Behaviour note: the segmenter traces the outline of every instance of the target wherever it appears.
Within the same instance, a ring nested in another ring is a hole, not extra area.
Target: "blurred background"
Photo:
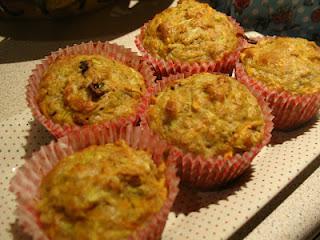
[[[68,45],[93,40],[112,40],[137,29],[150,19],[156,14],[170,6],[175,1],[171,0],[87,0],[47,0],[0,0],[0,63],[18,62],[38,59],[59,48]],[[43,5],[43,1],[51,4]]]
[[[315,41],[320,45],[320,0],[212,0],[212,6],[225,13],[232,16],[244,27],[248,30],[254,30],[267,35],[284,35],[302,37]]]
[[[112,40],[133,31],[141,26],[155,15],[170,6],[175,4],[178,0],[0,0],[0,63],[18,62],[38,59],[59,48],[71,44],[94,40]],[[313,40],[320,44],[320,0],[202,0],[198,1],[209,3],[213,7],[232,16],[247,30],[254,30],[269,35],[281,35],[298,36]]]

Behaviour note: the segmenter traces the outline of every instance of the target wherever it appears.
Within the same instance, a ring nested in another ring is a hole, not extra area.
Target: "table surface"
[[[236,182],[223,189],[210,192],[199,192],[195,190],[183,188],[170,215],[162,239],[242,239],[308,239],[315,235],[320,227],[320,160],[320,120],[316,119],[304,127],[295,131],[288,133],[275,132],[271,144],[261,152],[253,162],[251,169]],[[9,180],[14,175],[14,169],[23,163],[23,157],[27,155],[52,139],[48,133],[38,123],[34,121],[25,101],[24,88],[31,71],[41,58],[60,47],[89,40],[113,40],[118,43],[132,48],[137,51],[132,41],[136,32],[117,38],[139,27],[156,13],[170,5],[173,1],[164,1],[151,0],[138,2],[131,10],[127,8],[128,1],[121,1],[110,9],[106,9],[89,15],[81,16],[72,21],[67,19],[56,22],[10,22],[0,21],[0,55],[0,110],[0,177],[0,239],[28,239],[17,226],[13,213],[15,206],[14,199],[7,189]],[[39,37],[31,34],[35,29],[39,29]],[[150,10],[146,13],[146,8]]]

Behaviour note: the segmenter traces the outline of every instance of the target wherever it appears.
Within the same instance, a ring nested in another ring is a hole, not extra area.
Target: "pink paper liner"
[[[106,56],[111,58],[111,59],[119,61],[139,71],[143,76],[148,89],[143,97],[134,114],[128,117],[123,117],[111,122],[121,126],[130,123],[134,123],[138,121],[148,105],[149,95],[149,89],[154,83],[155,79],[154,72],[148,64],[144,62],[142,58],[135,53],[125,47],[107,42],[89,42],[77,45],[69,46],[52,53],[43,59],[41,63],[36,66],[28,80],[26,96],[28,105],[31,109],[33,116],[53,135],[57,138],[61,137],[70,132],[81,128],[82,126],[55,123],[41,113],[37,100],[39,84],[49,65],[53,63],[58,57],[81,54],[97,54]]]
[[[235,64],[239,58],[240,53],[241,51],[247,43],[245,39],[242,37],[244,35],[244,31],[240,25],[231,17],[228,17],[234,25],[237,30],[238,40],[238,46],[234,51],[225,53],[225,55],[219,61],[201,62],[187,63],[174,60],[165,61],[165,60],[151,55],[148,50],[144,48],[143,43],[144,34],[147,27],[150,21],[146,23],[142,26],[140,30],[140,34],[135,37],[135,43],[137,47],[143,55],[144,59],[151,63],[158,75],[163,76],[167,76],[171,74],[195,71],[202,72],[214,72],[231,73],[235,66]]]
[[[243,173],[250,165],[253,159],[260,151],[263,147],[269,143],[273,126],[271,111],[266,102],[264,101],[263,96],[255,95],[263,113],[265,123],[263,139],[261,143],[253,147],[248,151],[241,154],[237,154],[230,158],[226,158],[223,156],[219,156],[207,158],[203,156],[184,152],[180,149],[172,144],[169,143],[162,139],[160,135],[150,129],[148,116],[146,115],[142,117],[142,126],[149,131],[153,132],[154,138],[166,145],[166,148],[170,149],[170,154],[169,156],[170,160],[177,163],[178,174],[183,182],[196,187],[205,189],[220,186],[237,177]],[[189,77],[198,71],[196,70],[190,72],[180,73],[168,76],[161,81],[158,81],[153,90],[154,95],[163,90],[175,80]]]
[[[259,82],[248,76],[242,64],[237,62],[235,73],[237,80],[246,85],[255,95],[259,95],[263,96],[265,100],[269,105],[272,111],[272,115],[275,115],[273,120],[275,129],[283,130],[287,130],[298,127],[309,120],[316,115],[320,107],[320,93],[315,94],[303,95],[293,95],[286,91],[278,91],[267,88],[263,83]]]
[[[63,158],[73,153],[92,145],[100,145],[108,143],[112,143],[120,139],[124,139],[132,148],[145,150],[151,153],[156,164],[158,164],[166,149],[164,145],[156,141],[150,132],[141,128],[131,124],[121,127],[109,123],[107,124],[91,127],[86,127],[79,131],[74,131],[70,133],[56,142],[53,141],[36,152],[16,172],[10,183],[10,191],[16,194],[17,208],[16,213],[19,225],[22,227],[23,231],[32,236],[34,240],[49,240],[43,231],[39,219],[39,215],[35,206],[39,198],[39,187],[44,176]],[[160,239],[168,215],[172,205],[178,192],[179,179],[176,175],[176,164],[170,160],[166,160],[167,167],[165,172],[166,180],[166,184],[168,191],[168,196],[159,212],[154,214],[131,236],[127,239],[146,239],[153,240]]]

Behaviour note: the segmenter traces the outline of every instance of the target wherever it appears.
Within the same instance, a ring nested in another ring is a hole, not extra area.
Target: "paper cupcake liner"
[[[286,130],[298,127],[309,120],[316,115],[320,107],[320,93],[316,94],[302,95],[296,96],[286,91],[269,90],[263,83],[259,82],[248,76],[242,64],[237,62],[236,67],[236,77],[239,81],[247,86],[255,95],[259,95],[263,96],[265,100],[269,105],[272,111],[272,115],[275,115],[273,120],[275,129]]]
[[[26,233],[30,235],[36,240],[49,240],[41,228],[41,224],[39,220],[39,214],[35,206],[39,198],[39,187],[43,178],[60,160],[69,155],[85,148],[91,145],[100,145],[108,143],[112,143],[120,139],[124,139],[131,147],[148,151],[152,154],[155,163],[159,163],[164,153],[165,147],[162,143],[157,143],[153,137],[149,132],[131,124],[120,128],[113,124],[105,124],[100,126],[90,127],[86,127],[80,131],[75,131],[58,140],[57,142],[51,142],[49,145],[41,147],[39,151],[34,153],[31,158],[27,160],[23,166],[19,168],[10,183],[10,191],[16,194],[17,204],[17,209],[16,213],[19,224]],[[135,233],[127,239],[148,239],[153,240],[160,239],[168,214],[178,192],[178,188],[179,180],[176,175],[176,164],[167,159],[166,178],[166,185],[168,190],[168,194],[167,198],[159,212],[154,214],[148,219],[144,225],[137,229]]]
[[[189,72],[193,71],[210,72],[214,72],[231,73],[235,66],[235,64],[239,58],[240,51],[242,50],[247,43],[245,39],[240,36],[244,36],[244,31],[242,28],[233,18],[229,17],[230,21],[233,23],[237,30],[238,40],[238,45],[236,49],[231,52],[227,52],[221,59],[217,61],[186,63],[174,60],[166,61],[157,57],[152,56],[143,46],[143,41],[146,29],[150,21],[144,24],[140,30],[140,34],[135,37],[135,43],[137,47],[143,55],[144,59],[148,61],[154,67],[159,79],[162,76],[167,76],[171,74]]]
[[[56,123],[42,114],[37,102],[37,98],[40,81],[48,68],[58,57],[81,54],[97,54],[107,56],[137,70],[143,75],[147,88],[149,88],[155,83],[155,77],[151,66],[144,62],[140,56],[128,49],[122,46],[105,42],[90,42],[77,45],[69,46],[52,53],[44,59],[41,63],[36,66],[28,80],[26,96],[28,104],[32,111],[33,116],[53,135],[57,138],[64,136],[67,133],[74,130],[80,129],[81,127],[76,125],[62,124]],[[136,110],[135,114],[127,117],[123,117],[112,121],[120,126],[130,123],[134,123],[140,120],[140,116],[145,110],[148,103],[149,95],[149,89],[143,98],[142,96],[141,101]]]
[[[167,149],[170,149],[170,154],[169,156],[170,160],[177,163],[178,174],[183,182],[196,187],[203,188],[210,188],[220,186],[241,175],[250,165],[253,159],[265,145],[269,143],[273,126],[271,111],[267,104],[263,99],[263,96],[256,95],[257,100],[263,113],[265,123],[263,139],[261,143],[253,147],[248,151],[242,154],[237,154],[231,158],[227,158],[220,156],[206,158],[202,156],[184,152],[177,147],[165,141],[161,136],[150,129],[148,116],[146,114],[142,119],[142,126],[149,131],[153,132],[154,136],[157,141],[161,141],[165,144]],[[194,69],[193,71],[171,75],[158,82],[153,90],[153,94],[156,94],[163,90],[175,80],[188,77],[198,72]]]

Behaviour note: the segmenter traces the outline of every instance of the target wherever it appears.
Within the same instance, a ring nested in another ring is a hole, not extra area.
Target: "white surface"
[[[320,168],[318,168],[305,182],[268,217],[246,237],[246,240],[267,240],[271,239],[270,236],[274,239],[292,239],[290,240],[306,239],[310,238],[317,233],[317,228],[320,233],[320,190],[319,186],[320,180]]]
[[[222,190],[209,192],[199,192],[195,190],[182,189],[179,195],[173,210],[170,214],[163,236],[165,240],[210,239],[227,239],[257,213],[289,183],[320,154],[320,119],[299,130],[288,133],[275,133],[272,144],[267,147],[256,157],[250,170],[240,179]],[[14,211],[15,206],[14,197],[7,189],[9,181],[14,173],[14,169],[23,163],[22,158],[49,141],[51,138],[43,127],[34,121],[24,99],[24,87],[27,77],[37,61],[0,65],[1,94],[0,139],[0,171],[1,175],[0,190],[0,240],[27,239],[20,231],[15,222]],[[303,226],[299,221],[307,222],[311,220],[297,217],[301,211],[299,202],[309,211],[310,215],[316,216],[311,222],[315,224],[319,224],[319,211],[317,214],[317,202],[308,205],[309,199],[305,192],[310,190],[319,193],[319,185],[314,185],[315,181],[311,181],[298,197],[302,197],[300,201],[292,200],[297,205],[285,206],[285,213],[276,216],[279,220],[286,219],[287,224],[278,224],[274,226],[274,218],[267,218],[247,239],[257,239],[294,239],[302,234],[297,233],[293,236],[283,233],[289,230],[295,229],[299,232],[307,232],[311,226]],[[120,39],[115,42],[134,48],[133,37],[136,33],[132,33]],[[294,218],[285,214],[294,213]]]

